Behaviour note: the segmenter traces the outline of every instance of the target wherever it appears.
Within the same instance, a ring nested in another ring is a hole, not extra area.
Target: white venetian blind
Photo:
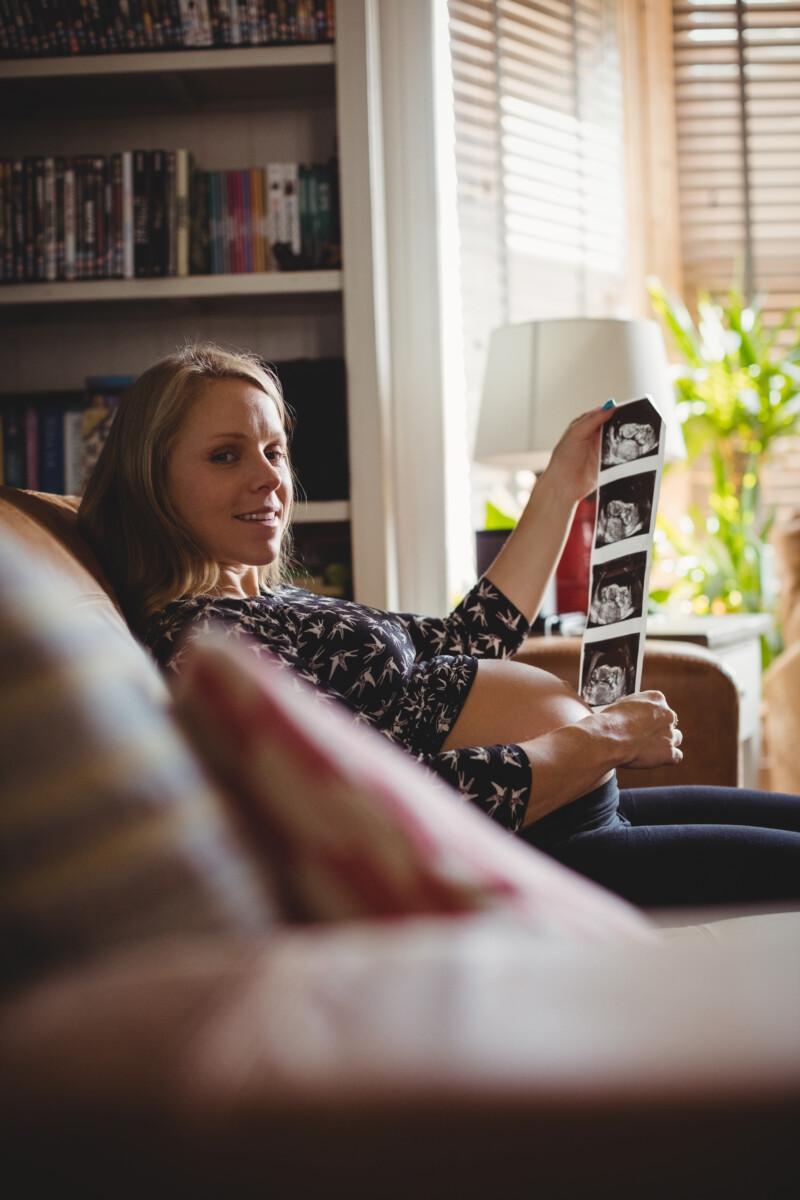
[[[687,293],[692,296],[697,286],[724,293],[733,281],[739,282],[746,294],[767,293],[766,318],[771,324],[800,301],[800,3],[794,0],[709,0],[705,3],[680,1],[673,4],[679,178],[684,276]]]
[[[499,324],[547,317],[616,315],[623,302],[626,279],[623,136],[623,119],[614,0],[449,0],[450,34],[454,94],[462,299],[469,424],[474,427],[489,334]]]
[[[795,0],[717,0],[713,3],[682,3],[673,4],[678,153],[683,268],[686,295],[692,299],[697,286],[720,295],[736,281],[747,295],[763,294],[766,323],[775,325],[788,309],[800,303],[800,4]],[[779,442],[762,474],[763,497],[768,506],[774,505],[779,522],[800,508],[800,442],[795,436]]]

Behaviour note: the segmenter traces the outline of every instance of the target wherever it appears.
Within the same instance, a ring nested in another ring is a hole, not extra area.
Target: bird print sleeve
[[[151,619],[143,637],[165,671],[179,674],[190,643],[214,626],[233,639],[242,640],[255,655],[267,652],[271,663],[314,685],[314,697],[321,702],[343,703],[359,721],[371,724],[505,827],[516,832],[525,813],[531,785],[530,763],[521,747],[512,744],[441,752],[441,747],[460,712],[478,669],[478,658],[503,658],[513,653],[528,630],[527,621],[486,579],[480,581],[450,616],[441,620],[394,614],[337,599],[319,596],[288,585],[244,599],[200,597],[178,600]]]
[[[482,577],[451,614],[444,618],[428,618],[405,614],[398,614],[415,648],[418,660],[444,654],[466,654],[481,658],[502,659],[514,654],[528,633],[529,621],[487,578]]]
[[[526,812],[532,785],[532,771],[529,759],[520,746],[512,744],[477,747],[447,751],[431,755],[418,755],[418,761],[429,768],[458,791],[463,799],[473,803],[495,822],[514,833],[519,831]]]

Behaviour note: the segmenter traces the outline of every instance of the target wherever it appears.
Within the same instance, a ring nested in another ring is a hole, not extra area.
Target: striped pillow
[[[203,753],[240,806],[264,855],[288,913],[302,921],[494,911],[514,917],[540,936],[594,941],[650,938],[648,924],[634,908],[507,834],[369,726],[360,726],[340,707],[315,705],[308,686],[264,655],[254,656],[245,639],[231,639],[223,628],[189,644],[176,685],[180,711]]]
[[[153,663],[124,628],[83,604],[79,586],[66,577],[56,582],[32,561],[23,544],[7,535],[0,540],[0,972],[6,982],[109,946],[164,935],[260,931],[271,924],[277,913],[263,882],[263,869],[246,853],[228,808],[173,720],[168,694]]]

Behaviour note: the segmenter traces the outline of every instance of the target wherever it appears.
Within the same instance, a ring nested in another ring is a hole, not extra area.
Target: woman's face
[[[256,567],[271,564],[278,558],[292,494],[286,439],[276,403],[255,385],[239,378],[208,382],[191,405],[171,449],[167,467],[167,487],[170,500],[187,527],[215,561],[223,567]]]

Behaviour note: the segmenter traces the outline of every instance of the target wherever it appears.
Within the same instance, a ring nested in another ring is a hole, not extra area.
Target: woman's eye
[[[275,448],[270,450],[266,451],[266,456],[268,460],[274,464],[279,464],[285,459],[285,451],[280,448]]]
[[[234,454],[230,451],[225,450],[214,453],[211,457],[211,461],[215,463],[221,463],[226,464],[232,462],[234,459]]]

